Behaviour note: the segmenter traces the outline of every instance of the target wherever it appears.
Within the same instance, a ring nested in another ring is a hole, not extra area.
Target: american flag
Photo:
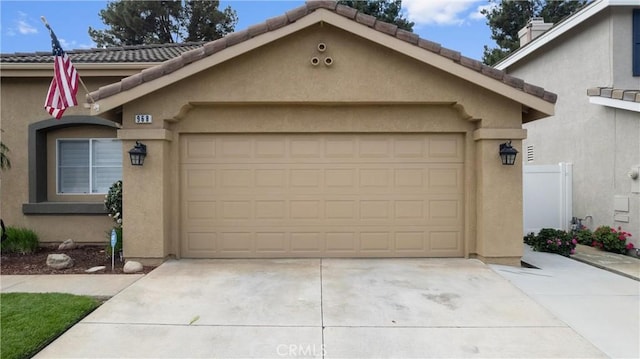
[[[49,30],[52,42],[52,53],[54,57],[54,75],[47,94],[45,102],[45,109],[53,116],[57,119],[61,118],[65,110],[69,107],[76,106],[77,104],[76,96],[78,88],[78,75],[76,70],[67,55],[63,50],[56,36],[47,23],[46,25]]]

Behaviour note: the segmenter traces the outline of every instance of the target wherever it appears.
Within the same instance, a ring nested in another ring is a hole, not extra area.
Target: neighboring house
[[[526,124],[528,136],[523,145],[531,159],[524,164],[554,164],[564,162],[573,163],[573,216],[588,219],[582,223],[593,229],[600,225],[619,226],[632,234],[631,241],[640,248],[640,180],[636,177],[640,167],[640,3],[636,0],[602,0],[595,1],[522,47],[494,67],[510,74],[541,85],[557,93],[559,97],[554,116]]]
[[[75,108],[59,121],[50,119],[41,107],[49,80],[44,70],[32,74],[33,63],[20,63],[20,56],[2,56],[2,124],[12,155],[13,168],[3,173],[2,215],[7,223],[35,228],[45,241],[59,241],[69,237],[81,241],[100,242],[111,223],[99,210],[108,181],[93,177],[96,186],[70,187],[72,194],[61,190],[66,185],[63,167],[77,165],[75,156],[64,156],[69,139],[83,138],[85,154],[95,143],[86,139],[118,137],[124,190],[124,256],[157,263],[168,256],[199,258],[305,257],[475,257],[487,261],[518,265],[522,251],[522,167],[501,165],[498,145],[510,140],[517,149],[526,135],[521,124],[553,114],[556,95],[391,25],[331,1],[310,2],[283,15],[209,43],[153,67],[141,66],[122,79],[127,63],[83,65],[79,56],[73,56],[95,102],[87,108]],[[143,166],[131,166],[127,153],[137,140],[146,145],[147,155]],[[116,163],[117,148],[106,144],[103,158]],[[135,123],[135,117],[150,118],[152,123]]]

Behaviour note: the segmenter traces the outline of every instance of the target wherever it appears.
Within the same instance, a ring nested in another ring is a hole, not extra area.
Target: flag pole
[[[78,76],[79,83],[81,84],[85,91],[86,91],[87,95],[91,101],[91,102],[95,104],[95,101],[91,95],[90,92],[80,76]],[[52,30],[49,24],[44,16],[39,17],[47,29],[51,32]]]

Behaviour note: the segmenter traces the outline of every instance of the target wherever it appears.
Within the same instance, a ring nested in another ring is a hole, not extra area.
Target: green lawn
[[[0,297],[0,350],[2,359],[28,358],[35,354],[69,328],[96,308],[101,303],[90,297],[56,293],[2,293]]]

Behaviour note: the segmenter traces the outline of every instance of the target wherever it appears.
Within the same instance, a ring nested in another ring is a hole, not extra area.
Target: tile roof
[[[640,90],[630,90],[616,89],[609,87],[596,87],[594,88],[589,88],[587,91],[587,95],[591,97],[600,97],[613,99],[618,100],[640,103]]]
[[[66,51],[73,63],[129,63],[133,62],[152,63],[157,63],[166,61],[181,55],[182,53],[202,47],[207,42],[190,42],[192,43],[169,44],[138,45],[132,46],[85,49]],[[0,63],[53,63],[53,57],[51,51],[46,52],[24,53],[0,54]]]

